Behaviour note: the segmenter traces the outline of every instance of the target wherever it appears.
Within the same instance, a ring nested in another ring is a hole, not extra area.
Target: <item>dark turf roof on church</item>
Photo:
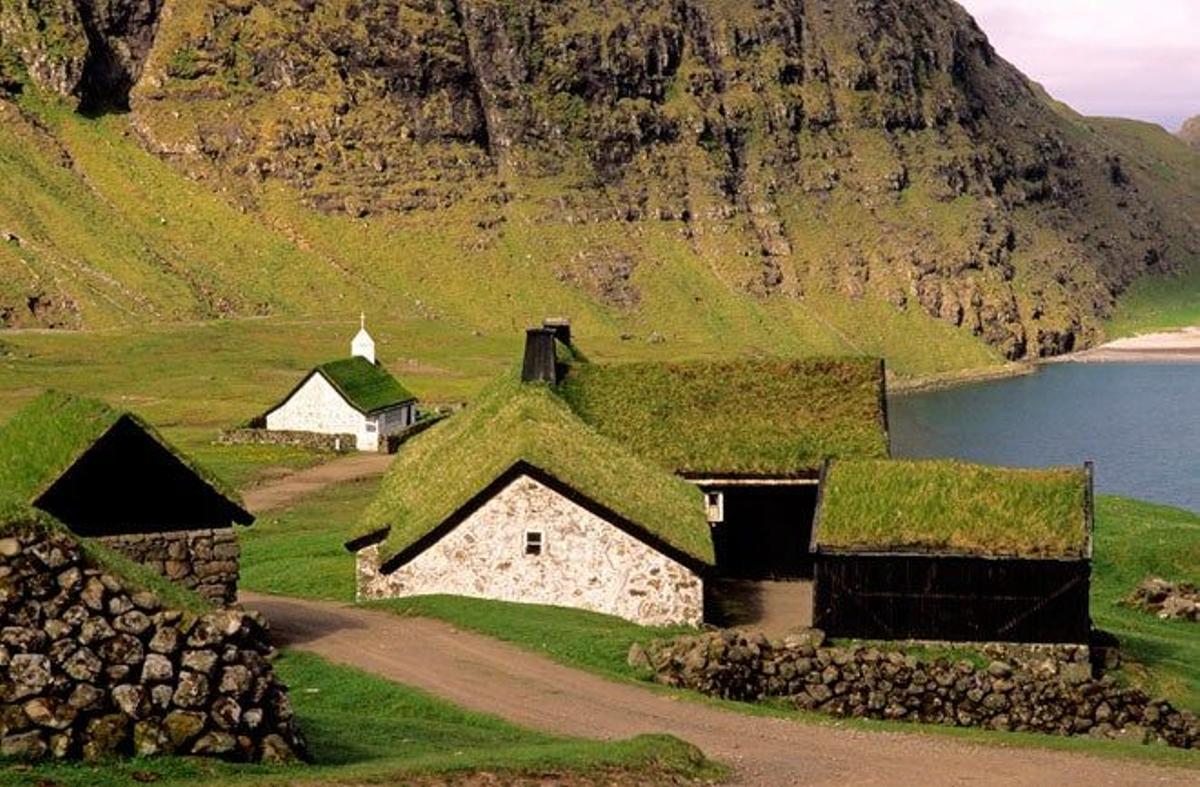
[[[268,412],[273,412],[283,405],[315,375],[320,374],[334,387],[351,406],[365,415],[376,413],[414,401],[416,397],[384,368],[361,357],[356,356],[322,364],[309,373],[283,400]]]

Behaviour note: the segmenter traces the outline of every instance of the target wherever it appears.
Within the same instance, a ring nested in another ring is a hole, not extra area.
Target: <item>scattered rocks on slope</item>
[[[1127,603],[1156,615],[1161,619],[1200,622],[1200,592],[1194,584],[1185,582],[1173,583],[1160,578],[1149,578],[1141,583],[1129,599]]]
[[[98,760],[115,756],[178,754],[210,756],[242,761],[287,762],[305,756],[305,745],[294,719],[286,687],[278,681],[270,665],[265,622],[257,615],[230,608],[195,617],[166,607],[154,594],[129,588],[122,579],[94,565],[71,537],[33,527],[0,536],[0,757]]]
[[[1139,690],[1119,686],[1110,676],[1094,677],[1086,646],[1028,646],[984,645],[979,652],[990,660],[986,665],[940,658],[925,661],[897,650],[871,646],[829,647],[820,632],[808,631],[773,643],[764,636],[722,631],[630,648],[630,665],[652,669],[656,682],[742,702],[785,697],[798,707],[836,716],[894,720],[1064,735],[1087,734],[1100,737],[1138,737],[1147,741],[1160,740],[1177,747],[1192,748],[1200,746],[1200,723],[1192,712],[1176,710],[1167,700],[1151,700]]]

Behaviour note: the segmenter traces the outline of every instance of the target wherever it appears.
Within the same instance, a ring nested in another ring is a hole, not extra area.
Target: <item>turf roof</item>
[[[369,414],[412,401],[416,398],[382,367],[358,356],[323,364],[315,369],[333,385],[352,406],[365,414]]]
[[[583,423],[545,384],[522,384],[510,373],[493,383],[468,409],[411,441],[398,456],[354,533],[358,538],[390,526],[390,533],[380,548],[383,561],[389,560],[427,535],[518,462],[527,462],[688,556],[707,565],[714,561],[713,547],[700,493],[694,486],[638,458]]]
[[[1086,557],[1090,539],[1089,505],[1090,484],[1086,468],[1016,469],[969,464],[957,461],[844,460],[831,463],[825,480],[814,540],[822,551],[893,552],[911,551],[1046,558]]]
[[[827,457],[887,457],[889,449],[883,398],[883,371],[879,360],[862,358],[820,358],[792,360],[702,361],[669,364],[645,363],[602,365],[583,362],[572,364],[557,391],[579,416],[598,431],[628,447],[634,453],[682,474],[799,475],[816,471]]]
[[[0,428],[0,498],[25,503],[32,503],[45,492],[103,436],[122,419],[129,419],[218,493],[238,505],[242,505],[241,496],[216,476],[178,451],[151,426],[135,415],[117,410],[100,401],[49,390],[25,406]]]

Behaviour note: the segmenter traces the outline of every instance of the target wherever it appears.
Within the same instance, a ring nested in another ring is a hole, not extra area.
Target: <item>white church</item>
[[[351,357],[322,364],[311,371],[282,402],[265,414],[267,431],[303,432],[332,435],[352,435],[359,451],[377,451],[385,449],[387,437],[403,431],[414,425],[417,419],[416,398],[377,362],[374,341],[365,328],[365,316],[360,321],[360,330],[351,343]]]

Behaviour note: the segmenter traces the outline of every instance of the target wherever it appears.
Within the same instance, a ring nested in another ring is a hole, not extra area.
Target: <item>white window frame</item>
[[[725,522],[724,507],[724,493],[720,491],[704,491],[706,511],[709,524],[718,524]]]
[[[525,532],[524,545],[524,555],[530,557],[539,557],[545,553],[545,540],[544,531],[538,530],[528,530]]]

